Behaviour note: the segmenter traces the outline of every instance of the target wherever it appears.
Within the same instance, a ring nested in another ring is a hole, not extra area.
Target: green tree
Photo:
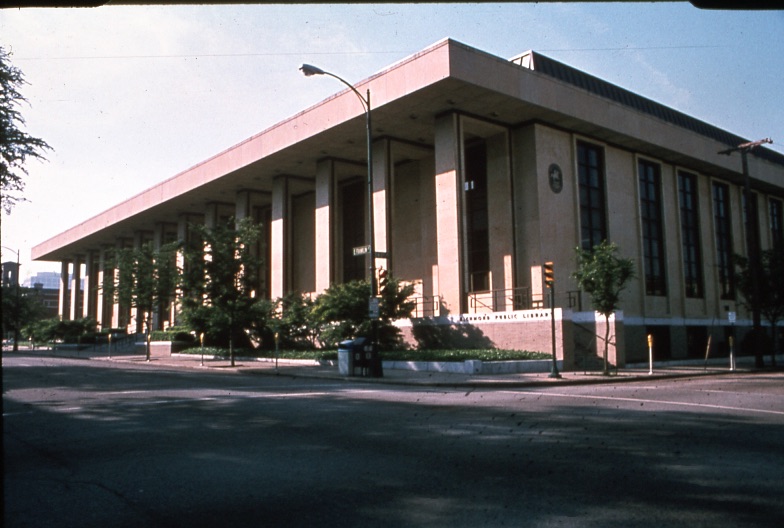
[[[34,343],[44,343],[54,341],[56,334],[57,328],[60,322],[60,318],[51,318],[47,319],[41,319],[33,322],[27,325],[23,328],[23,334]]]
[[[577,269],[572,275],[582,290],[591,295],[593,309],[605,317],[605,329],[603,359],[604,363],[603,374],[609,374],[608,363],[608,354],[610,326],[609,319],[613,312],[619,308],[620,295],[634,276],[634,261],[616,256],[618,249],[616,244],[605,241],[589,250],[576,248]]]
[[[166,244],[156,251],[151,241],[133,249],[122,249],[117,252],[118,273],[114,281],[108,289],[120,305],[136,308],[138,321],[142,322],[147,336],[146,356],[149,362],[150,356],[149,336],[152,328],[154,314],[162,309],[173,298],[178,282],[178,274],[176,266],[177,243]]]
[[[53,342],[60,341],[66,343],[80,343],[86,340],[94,338],[97,326],[97,322],[91,318],[83,318],[72,320],[61,320],[58,318],[51,318],[37,321],[25,327],[25,334],[35,341],[42,342]]]
[[[759,296],[760,312],[771,325],[772,336],[771,365],[776,366],[775,356],[778,349],[778,322],[784,318],[784,267],[784,248],[778,246],[772,249],[761,251],[759,284],[765,285],[759,289]],[[752,297],[751,274],[752,272],[749,259],[740,255],[735,255],[736,274],[735,279],[737,287],[744,300],[743,304],[749,310],[753,309],[750,302]],[[762,355],[762,340],[758,340],[755,349],[755,355]],[[762,363],[760,356],[758,364]]]
[[[34,289],[24,288],[17,285],[5,286],[2,289],[2,325],[4,338],[9,333],[14,334],[14,350],[18,350],[18,345],[17,341],[23,329],[41,318],[44,308],[40,300],[36,297],[36,293]]]
[[[278,300],[277,307],[277,317],[272,321],[273,331],[278,334],[280,345],[285,348],[301,349],[311,349],[316,347],[320,333],[320,328],[314,316],[314,310],[315,302],[311,296],[293,292]]]
[[[331,286],[317,298],[313,310],[313,316],[322,328],[319,338],[323,346],[334,347],[342,340],[360,337],[371,338],[373,331],[373,322],[368,318],[369,306],[370,286],[368,281],[360,280]],[[380,297],[379,308],[379,318],[377,322],[377,336],[379,347],[388,349],[400,346],[400,330],[391,323],[395,320],[410,317],[416,304],[408,299],[414,292],[414,284],[404,285],[396,278],[390,276],[387,287]]]
[[[232,367],[235,363],[235,343],[240,339],[247,341],[253,336],[258,338],[272,316],[274,304],[257,296],[259,259],[252,250],[260,234],[260,228],[248,217],[235,223],[234,219],[209,227],[202,225],[191,226],[197,242],[185,247],[185,269],[183,273],[183,295],[182,313],[188,325],[198,333],[204,332],[213,342],[228,343]]]
[[[369,337],[371,333],[370,321],[368,317],[368,301],[370,293],[370,286],[368,281],[358,280],[339,284],[333,284],[317,297],[313,310],[313,316],[321,328],[319,340],[323,347],[332,348],[338,345],[341,341],[362,336]]]
[[[20,104],[28,102],[20,92],[21,85],[27,84],[21,71],[10,63],[10,53],[0,46],[0,192],[0,204],[8,215],[16,203],[23,200],[20,194],[25,186],[24,177],[28,174],[25,164],[29,157],[44,160],[43,152],[52,148],[40,138],[31,136],[22,130],[25,122],[19,109]]]

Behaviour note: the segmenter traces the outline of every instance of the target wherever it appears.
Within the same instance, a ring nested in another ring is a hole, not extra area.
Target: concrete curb
[[[670,365],[656,363],[654,372],[649,374],[648,365],[621,369],[606,376],[598,372],[562,372],[560,378],[550,378],[549,373],[533,372],[502,374],[476,374],[456,373],[433,370],[424,371],[392,369],[384,369],[384,376],[379,378],[341,375],[335,361],[321,362],[310,360],[278,360],[277,369],[273,360],[258,361],[254,358],[235,358],[235,367],[228,366],[228,360],[205,356],[205,364],[201,366],[200,355],[175,354],[170,357],[153,357],[149,363],[141,355],[78,357],[71,358],[79,360],[91,359],[100,361],[121,362],[171,370],[199,370],[205,372],[276,376],[307,379],[325,379],[350,383],[365,383],[419,387],[465,388],[470,390],[495,388],[500,389],[535,387],[660,381],[670,379],[738,374],[749,374],[770,372],[770,366],[763,370],[743,367],[735,370],[714,366],[707,368],[702,362],[698,365]],[[44,350],[24,350],[20,352],[62,358],[70,358],[66,355]]]

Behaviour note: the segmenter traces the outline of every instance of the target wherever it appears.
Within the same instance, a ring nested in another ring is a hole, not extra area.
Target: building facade
[[[113,248],[188,239],[188,225],[251,216],[264,226],[258,246],[263,294],[274,299],[292,291],[317,294],[332,284],[364,277],[370,267],[382,267],[417,286],[417,318],[400,324],[412,343],[436,334],[483,345],[549,351],[551,311],[540,268],[546,260],[555,263],[557,347],[567,369],[595,354],[601,325],[573,279],[576,247],[588,248],[606,239],[618,244],[622,255],[636,262],[636,277],[622,298],[623,311],[614,318],[613,361],[618,364],[647,359],[647,334],[655,337],[657,358],[704,355],[709,335],[720,345],[729,333],[728,312],[737,313],[737,327],[751,324],[732,283],[732,255],[744,254],[749,228],[758,232],[763,250],[783,240],[784,155],[760,147],[747,156],[758,216],[744,223],[741,156],[717,154],[746,140],[531,51],[507,61],[447,38],[355,85],[358,92],[372,95],[372,213],[376,260],[353,253],[369,241],[367,151],[364,108],[348,88],[32,249],[34,260],[61,261],[60,310],[61,317],[94,316],[104,328],[133,324],[132,314],[103,297],[100,285],[113,268],[108,256]],[[160,315],[157,325],[174,322],[174,312]]]

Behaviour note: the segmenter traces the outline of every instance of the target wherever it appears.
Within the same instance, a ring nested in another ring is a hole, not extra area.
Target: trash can
[[[339,344],[338,355],[339,371],[341,375],[352,376],[379,377],[383,377],[383,369],[380,357],[378,353],[377,348],[372,342],[363,337],[352,340],[343,341]]]
[[[351,340],[347,340],[340,343],[338,349],[338,363],[340,376],[354,376],[354,362],[352,346],[354,342]]]

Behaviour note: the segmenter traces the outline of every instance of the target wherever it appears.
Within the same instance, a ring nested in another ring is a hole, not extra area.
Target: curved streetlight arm
[[[362,103],[366,116],[367,150],[367,199],[369,242],[369,251],[370,263],[368,271],[371,290],[371,297],[376,297],[378,293],[378,287],[375,275],[375,249],[373,197],[373,180],[372,169],[373,165],[372,154],[372,139],[371,116],[370,89],[367,90],[367,98],[363,97],[357,89],[344,79],[332,73],[310,64],[302,64],[299,69],[305,76],[326,75],[334,78],[339,81],[352,90]]]
[[[344,79],[330,72],[309,64],[302,64],[299,69],[304,75],[308,77],[316,75],[326,75],[335,78],[354,92],[361,101],[366,112],[370,113],[370,93],[368,88],[367,94],[367,98],[363,97],[359,91],[352,85]]]

